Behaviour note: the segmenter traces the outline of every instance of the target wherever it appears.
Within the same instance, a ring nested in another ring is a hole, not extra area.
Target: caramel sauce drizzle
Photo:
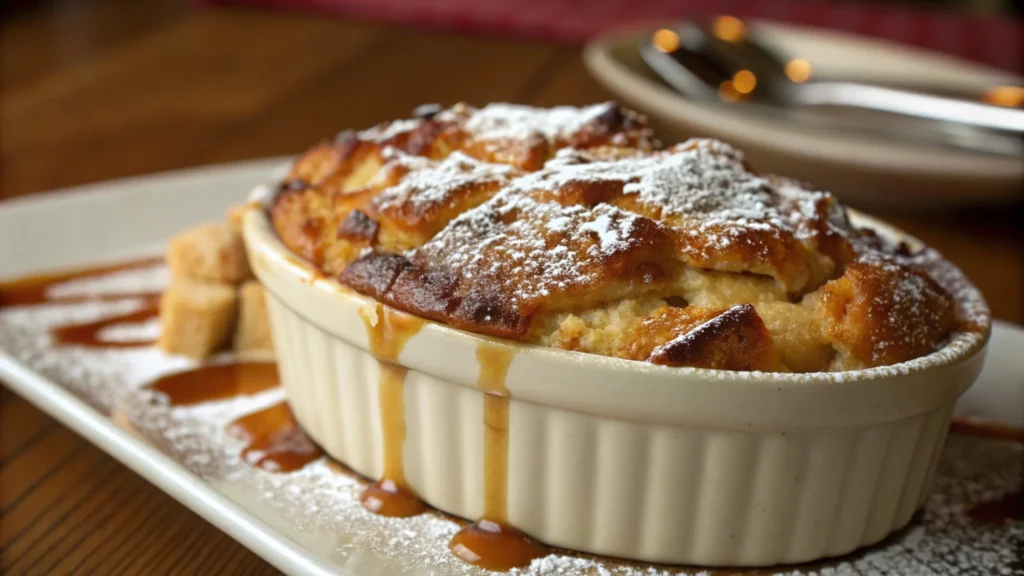
[[[999,524],[1008,521],[1017,521],[1024,520],[1024,490],[1009,493],[998,499],[981,503],[975,506],[970,510],[969,515],[973,519],[988,523]]]
[[[950,432],[960,434],[992,438],[1006,440],[1020,443],[1024,443],[1024,429],[998,424],[975,422],[968,420],[954,418],[951,423]]]
[[[56,345],[73,345],[89,347],[118,348],[138,347],[151,345],[153,340],[114,341],[102,340],[99,336],[104,329],[118,324],[144,322],[158,316],[159,293],[144,292],[139,293],[96,294],[55,297],[49,295],[50,289],[57,285],[74,280],[92,278],[125,271],[156,266],[162,262],[162,258],[146,258],[117,264],[28,276],[10,281],[0,282],[0,308],[11,307],[33,306],[52,303],[109,302],[142,298],[146,301],[144,308],[134,312],[106,318],[96,321],[54,328],[50,333]]]
[[[484,393],[484,517],[465,526],[452,538],[448,548],[455,556],[466,562],[489,570],[502,571],[528,566],[533,560],[547,555],[549,551],[547,547],[509,525],[507,517],[509,420],[510,398],[506,383],[507,374],[514,355],[512,351],[481,343],[477,350],[477,358],[480,368],[477,384]]]
[[[270,362],[236,362],[230,363],[205,365],[194,369],[168,374],[159,378],[145,387],[149,389],[161,393],[167,397],[171,406],[188,406],[246,395],[251,395],[277,387],[280,383],[276,363]]]
[[[484,517],[494,522],[507,523],[508,465],[509,394],[504,384],[513,356],[513,352],[481,344],[477,350],[477,358],[480,368],[478,383],[479,388],[484,391],[484,423],[485,427],[484,444]]]
[[[247,442],[241,454],[243,460],[250,465],[271,472],[288,472],[298,470],[323,456],[323,451],[305,434],[296,421],[287,403],[282,402],[240,418],[229,425],[228,432]]]
[[[409,338],[419,331],[424,323],[420,318],[377,304],[373,314],[360,310],[368,334],[370,351],[377,360],[380,369],[379,402],[383,444],[383,473],[381,479],[368,486],[359,497],[365,509],[385,516],[406,517],[420,514],[427,509],[426,504],[409,489],[404,472],[403,449],[406,433],[404,398],[404,382],[409,370],[397,364],[399,356]]]
[[[145,322],[159,315],[159,297],[148,297],[144,308],[130,313],[113,316],[90,322],[56,327],[51,330],[51,335],[55,343],[59,345],[72,345],[101,348],[122,348],[150,346],[154,343],[153,339],[120,341],[104,340],[100,336],[104,329],[120,324]]]
[[[150,267],[158,265],[164,260],[160,257],[155,257],[131,261],[117,264],[28,276],[10,281],[0,282],[0,308],[8,307],[36,305],[53,302],[70,303],[86,301],[108,301],[144,297],[153,297],[158,295],[151,293],[127,293],[63,297],[59,298],[50,297],[47,293],[51,287],[72,280],[91,278],[119,272]]]

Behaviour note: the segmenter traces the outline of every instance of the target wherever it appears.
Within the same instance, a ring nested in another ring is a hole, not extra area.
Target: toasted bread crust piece
[[[237,290],[232,285],[204,283],[186,278],[176,278],[161,297],[160,308],[161,334],[157,345],[167,353],[182,355],[197,359],[203,359],[226,345],[234,328],[238,302]]]
[[[233,347],[236,352],[273,352],[269,317],[265,297],[265,290],[259,282],[251,281],[239,286],[239,311],[233,339]]]
[[[368,249],[394,253],[420,246],[434,236],[456,216],[485,202],[513,177],[538,169],[561,148],[574,147],[606,155],[654,149],[659,145],[643,118],[609,102],[582,109],[561,108],[550,111],[498,105],[478,110],[462,104],[446,110],[424,110],[416,118],[389,123],[359,132],[345,131],[332,143],[320,143],[298,158],[271,209],[276,230],[289,248],[334,275]],[[518,122],[533,122],[534,129],[524,129]],[[365,227],[367,218],[377,223],[375,229]]]
[[[244,215],[251,209],[257,209],[257,206],[248,203],[244,204],[231,205],[225,213],[225,223],[229,229],[238,233],[241,234]]]
[[[824,320],[824,332],[840,351],[849,355],[867,367],[891,364],[932,351],[936,344],[957,328],[955,301],[939,284],[922,270],[893,260],[871,259],[850,264],[841,277],[823,286],[818,296]]]
[[[772,345],[771,336],[751,304],[742,304],[724,310],[694,306],[682,308],[668,306],[658,310],[634,326],[627,339],[629,343],[618,352],[617,356],[671,366],[684,366],[730,370],[782,371],[782,367]]]
[[[185,278],[214,283],[238,284],[252,277],[248,262],[244,244],[240,232],[223,223],[206,223],[185,230],[171,239],[166,254],[166,260],[173,278]]]

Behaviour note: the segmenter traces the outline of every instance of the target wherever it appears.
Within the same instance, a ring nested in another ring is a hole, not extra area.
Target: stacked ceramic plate
[[[1010,203],[1024,198],[1024,163],[1019,156],[989,154],[951,147],[919,143],[862,132],[810,125],[779,114],[748,113],[741,104],[696,101],[674,90],[651,70],[639,54],[638,40],[652,32],[652,27],[613,34],[587,45],[584,61],[595,78],[626,104],[648,114],[664,139],[675,140],[695,136],[715,136],[743,148],[756,168],[805,180],[859,204],[921,207]],[[885,41],[812,28],[755,22],[750,27],[782,56],[807,59],[817,76],[870,83],[939,86],[955,92],[978,92],[996,85],[1021,85],[1020,76],[945,55]]]

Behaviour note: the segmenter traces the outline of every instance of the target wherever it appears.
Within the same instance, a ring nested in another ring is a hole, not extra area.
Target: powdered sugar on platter
[[[100,295],[112,296],[124,294],[135,294],[149,292],[160,291],[168,284],[170,277],[168,269],[161,263],[155,261],[152,265],[136,269],[120,271],[114,274],[106,274],[97,276],[74,279],[53,286],[47,292],[48,298],[59,299]]]
[[[271,512],[286,519],[288,536],[300,543],[327,540],[333,544],[327,558],[354,574],[410,574],[471,575],[487,573],[453,558],[446,547],[462,521],[433,511],[410,518],[388,518],[365,511],[357,497],[367,482],[323,457],[291,473],[276,473],[252,467],[241,458],[242,442],[226,430],[231,421],[284,401],[281,388],[188,406],[171,406],[159,395],[144,386],[161,375],[196,366],[193,361],[163,354],[154,347],[102,348],[57,345],[49,335],[52,328],[130,313],[146,305],[145,299],[129,297],[119,300],[60,302],[0,310],[0,349],[80,397],[218,489],[247,491],[259,495],[247,509],[256,517]],[[840,576],[895,575],[1010,575],[1024,573],[1019,551],[1024,547],[1024,521],[1012,518],[998,520],[973,518],[971,510],[1020,490],[1024,464],[1024,445],[1008,441],[953,434],[949,438],[924,509],[908,528],[875,547],[837,560],[811,565],[754,570],[689,568],[646,565],[557,551],[512,574],[519,576],[576,575],[653,576],[751,574]],[[157,268],[119,272],[92,284],[90,295],[119,290],[119,274],[148,290],[159,288],[166,279],[165,270]],[[109,327],[103,337],[110,340],[152,338],[159,326],[149,321]],[[596,220],[592,224],[602,244],[615,242],[612,223]],[[212,361],[229,362],[234,359],[228,354]],[[62,287],[68,295],[79,287]]]

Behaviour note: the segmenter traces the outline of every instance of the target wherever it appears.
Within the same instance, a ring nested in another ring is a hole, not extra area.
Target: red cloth
[[[572,43],[581,43],[600,33],[629,24],[663,22],[695,16],[729,14],[744,18],[759,18],[824,27],[888,39],[944,52],[1012,71],[1024,71],[1024,24],[1018,19],[957,15],[944,12],[860,3],[802,0],[620,0],[200,0],[210,4],[245,4],[272,7],[329,11],[364,19],[412,26],[440,28],[465,32]]]

